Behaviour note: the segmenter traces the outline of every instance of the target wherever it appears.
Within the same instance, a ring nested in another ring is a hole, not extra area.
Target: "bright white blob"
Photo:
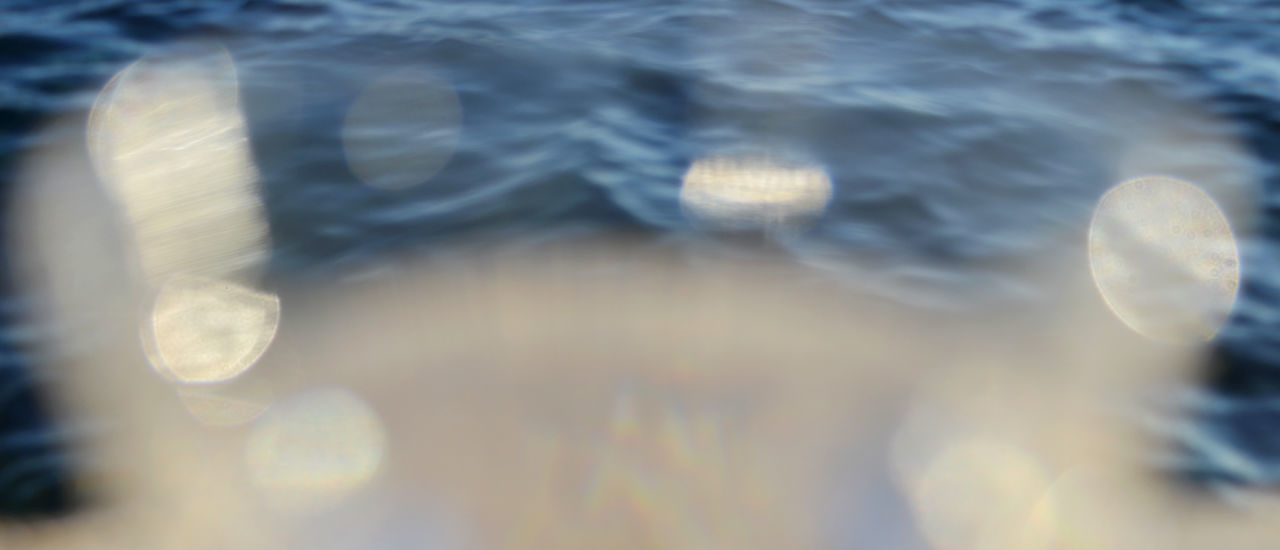
[[[832,183],[824,171],[812,166],[790,163],[765,157],[713,157],[696,161],[685,174],[679,200],[686,213],[697,221],[722,229],[779,229],[793,227],[811,221],[821,215],[832,196]]]
[[[265,353],[275,336],[280,321],[280,302],[276,296],[229,283],[190,277],[174,277],[164,285],[155,299],[150,324],[143,329],[144,348],[157,371],[174,380],[187,383],[215,383],[235,378],[247,370]]]
[[[1194,343],[1212,338],[1233,307],[1240,280],[1239,256],[1235,237],[1226,217],[1211,197],[1195,185],[1168,177],[1147,177],[1124,182],[1107,192],[1097,205],[1089,230],[1089,259],[1094,280],[1107,305],[1130,328],[1149,338],[1174,343]]]

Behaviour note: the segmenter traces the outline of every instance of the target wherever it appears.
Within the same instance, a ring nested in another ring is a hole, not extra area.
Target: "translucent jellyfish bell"
[[[190,277],[175,277],[165,284],[155,299],[150,325],[143,328],[144,348],[157,371],[173,380],[186,383],[215,383],[235,378],[250,368],[265,352],[275,336],[280,321],[280,302],[276,296],[229,283]]]
[[[825,209],[832,196],[832,184],[828,175],[817,167],[760,156],[714,157],[697,160],[685,174],[679,201],[686,213],[699,222],[721,229],[777,229],[797,227],[818,217]]]
[[[1239,255],[1235,236],[1226,217],[1211,197],[1195,185],[1169,177],[1148,177],[1126,181],[1107,192],[1097,205],[1089,230],[1089,259],[1094,282],[1108,306],[1131,329],[1149,338],[1174,343],[1192,343],[1213,337],[1233,306],[1240,280]]]

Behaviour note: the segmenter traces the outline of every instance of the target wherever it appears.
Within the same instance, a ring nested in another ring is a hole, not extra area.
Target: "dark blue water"
[[[1135,172],[1173,173],[1204,185],[1219,201],[1256,214],[1251,237],[1242,231],[1245,277],[1236,311],[1218,342],[1204,392],[1185,398],[1204,422],[1163,427],[1187,449],[1171,467],[1206,483],[1265,487],[1280,480],[1280,225],[1274,211],[1280,201],[1280,3],[1265,0],[1148,2],[719,0],[533,1],[84,1],[6,0],[0,8],[0,174],[11,188],[21,160],[38,148],[83,137],[38,131],[55,118],[83,119],[102,85],[130,62],[182,40],[221,42],[234,58],[274,242],[270,271],[277,278],[334,280],[377,267],[380,259],[463,240],[538,241],[623,231],[662,241],[700,238],[677,203],[681,177],[694,159],[742,146],[801,152],[831,175],[836,192],[824,216],[806,232],[776,236],[770,241],[802,262],[832,271],[868,290],[927,307],[954,308],[1041,298],[1041,290],[1010,267],[1080,244],[1098,196]],[[402,68],[425,69],[453,86],[463,113],[458,143],[448,163],[424,184],[393,192],[364,186],[343,161],[341,130],[347,107],[371,81]],[[35,398],[40,331],[30,328],[20,296],[0,308],[6,327],[0,359],[0,511],[54,510],[64,506],[58,437]]]

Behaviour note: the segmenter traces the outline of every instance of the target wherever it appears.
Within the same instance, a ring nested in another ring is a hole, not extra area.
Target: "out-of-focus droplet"
[[[275,336],[280,317],[280,301],[275,295],[255,291],[235,284],[191,277],[175,277],[164,285],[155,299],[150,326],[144,327],[143,336],[144,348],[157,371],[177,381],[188,383],[214,383],[232,379],[249,369],[265,352]]]
[[[343,145],[348,165],[354,174],[370,186],[387,189],[400,189],[427,181],[446,165],[453,153],[460,132],[462,116],[460,103],[450,84],[426,72],[409,70],[393,73],[371,83],[352,104],[347,114],[343,130]]]
[[[1174,343],[1192,343],[1213,338],[1233,306],[1240,279],[1239,256],[1235,237],[1226,217],[1211,197],[1195,185],[1168,177],[1146,177],[1125,182],[1108,191],[1096,207],[1089,233],[1089,259],[1094,280],[1107,305],[1130,328],[1149,338]]]
[[[1170,510],[1154,499],[1150,488],[1142,486],[1135,478],[1078,466],[1063,473],[1045,492],[1035,506],[1034,520],[1052,548],[1102,550],[1128,550],[1136,548],[1165,548],[1178,546],[1177,529],[1171,527],[1175,519]]]
[[[90,114],[87,131],[88,146],[96,171],[125,213],[144,275],[154,284],[178,272],[211,277],[251,279],[263,263],[270,237],[257,187],[259,175],[251,154],[245,122],[240,110],[235,69],[230,53],[220,47],[191,47],[173,55],[159,55],[142,58],[115,76],[101,91]]]
[[[685,174],[679,200],[686,213],[698,221],[721,229],[774,229],[794,227],[817,218],[825,209],[832,196],[832,183],[827,174],[819,168],[762,157],[712,157],[696,161]]]
[[[178,388],[177,393],[184,407],[193,417],[206,426],[213,427],[229,427],[242,425],[251,422],[270,408],[272,397],[269,387],[261,384],[251,384],[246,387],[237,386],[231,387],[183,386]]]
[[[931,462],[915,487],[911,496],[920,526],[927,539],[939,550],[1025,550],[1032,539],[1029,522],[1035,503],[1050,482],[1036,459],[1018,448],[997,440],[974,439],[962,442],[948,449]]]
[[[283,500],[325,500],[343,495],[362,486],[370,480],[381,466],[385,450],[386,440],[384,429],[375,411],[357,396],[343,389],[328,388],[308,391],[276,403],[269,412],[259,419],[248,439],[246,451],[247,466],[255,483]]]

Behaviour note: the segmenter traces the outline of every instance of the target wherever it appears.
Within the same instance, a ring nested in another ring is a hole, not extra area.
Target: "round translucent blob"
[[[445,166],[453,154],[460,132],[462,116],[460,103],[450,84],[424,71],[404,71],[391,74],[371,83],[352,104],[346,116],[342,137],[347,162],[352,172],[369,186],[387,189],[399,189],[425,182]]]
[[[709,517],[700,518],[693,509],[714,507],[715,503],[702,501],[710,494],[723,494],[733,489],[727,486],[731,474],[724,451],[723,430],[712,417],[697,416],[683,417],[667,407],[657,406],[652,417],[643,416],[637,408],[641,405],[628,395],[616,402],[608,440],[596,450],[587,491],[588,510],[596,513],[617,512],[650,531],[672,537],[672,546],[716,538],[714,533],[726,531]],[[750,480],[738,479],[745,485],[735,488],[745,493],[749,490]]]
[[[223,278],[242,278],[261,268],[269,247],[269,232],[257,186],[259,175],[250,150],[245,120],[240,110],[236,72],[231,55],[222,47],[188,47],[175,54],[144,57],[116,75],[98,95],[87,124],[87,145],[97,173],[121,209],[131,231],[140,266],[150,282],[155,283],[177,273]]]
[[[1191,343],[1213,338],[1233,306],[1240,280],[1239,256],[1235,237],[1226,217],[1211,197],[1194,185],[1168,177],[1146,177],[1125,182],[1106,192],[1097,206],[1089,230],[1089,257],[1093,278],[1107,305],[1127,326],[1147,337],[1172,343]]]
[[[765,157],[712,157],[696,161],[685,174],[679,200],[686,213],[698,221],[724,229],[780,228],[791,227],[817,218],[825,209],[832,196],[832,182],[824,171],[816,167],[787,163]]]
[[[960,443],[948,449],[932,461],[913,489],[911,496],[919,525],[927,539],[939,550],[1021,550],[1031,547],[1036,539],[1030,520],[1035,503],[1050,482],[1038,462],[1020,449],[997,440],[974,439]]]
[[[1049,548],[1069,550],[1127,550],[1137,548],[1165,548],[1177,546],[1179,536],[1170,526],[1175,524],[1176,518],[1152,499],[1140,497],[1150,493],[1150,489],[1139,484],[1133,479],[1088,468],[1074,468],[1059,476],[1035,505],[1034,519],[1040,532],[1044,534]]]
[[[215,383],[235,378],[247,370],[265,353],[276,334],[280,317],[280,302],[276,296],[229,283],[191,277],[174,277],[164,285],[155,299],[150,326],[144,327],[143,336],[144,347],[155,369],[163,375],[180,382],[191,383]]]
[[[250,475],[256,484],[285,498],[295,497],[304,499],[339,496],[362,486],[370,480],[378,470],[384,457],[386,442],[384,429],[374,410],[358,397],[346,390],[328,388],[308,391],[278,402],[255,425],[247,441],[246,460]]]
[[[717,407],[701,407],[682,402],[664,391],[622,389],[614,399],[611,418],[586,438],[566,432],[528,430],[523,468],[532,483],[530,497],[516,515],[518,527],[504,534],[502,547],[576,548],[583,547],[630,548],[635,540],[645,540],[644,548],[745,548],[765,546],[760,539],[772,539],[785,515],[802,506],[779,478],[793,479],[777,472],[781,459],[767,451],[740,447],[739,433],[733,429],[733,414]],[[795,449],[777,452],[791,456]]]

